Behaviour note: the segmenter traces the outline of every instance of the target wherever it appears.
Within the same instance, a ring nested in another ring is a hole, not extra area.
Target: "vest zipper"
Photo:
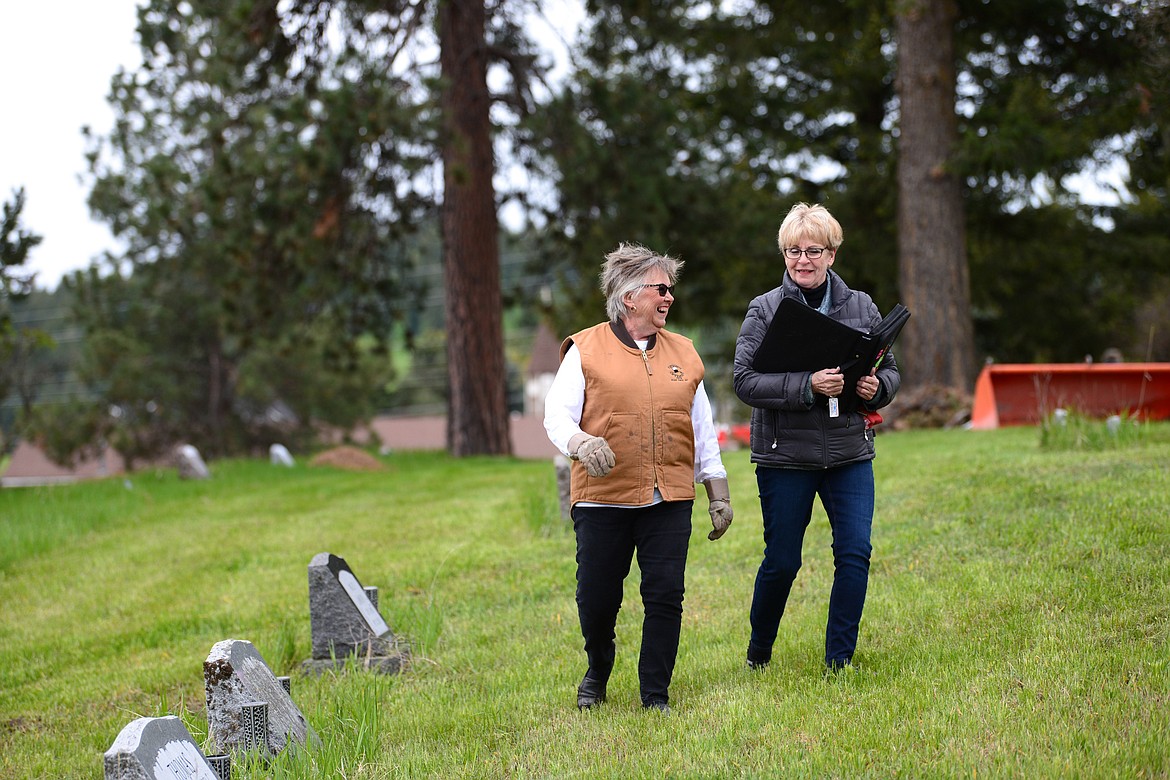
[[[648,388],[651,429],[651,464],[654,475],[654,489],[658,490],[656,460],[657,448],[655,422],[654,412],[653,389],[652,384],[649,379],[653,374],[645,348],[640,350],[648,378]]]

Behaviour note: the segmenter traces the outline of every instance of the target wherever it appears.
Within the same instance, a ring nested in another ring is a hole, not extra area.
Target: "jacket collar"
[[[621,320],[616,320],[609,323],[611,329],[615,336],[626,346],[635,350],[639,349],[636,343]],[[646,350],[652,350],[656,343],[657,334],[653,334],[649,336]]]
[[[838,308],[853,292],[835,271],[828,269],[829,287],[826,295],[830,300],[828,310],[832,311]],[[785,271],[780,289],[782,298],[794,297],[803,302],[804,299],[800,288]]]

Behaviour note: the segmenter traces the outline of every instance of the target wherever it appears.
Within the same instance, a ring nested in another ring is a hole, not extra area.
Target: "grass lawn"
[[[63,487],[0,489],[0,778],[102,778],[101,757],[123,727],[139,715],[178,714],[198,741],[207,735],[201,664],[217,640],[249,639],[277,674],[292,674],[293,697],[323,741],[317,751],[235,768],[234,778],[589,777],[1168,777],[1170,763],[1170,426],[1150,425],[1120,446],[1044,448],[1036,428],[885,433],[878,436],[877,505],[870,590],[854,669],[832,677],[822,674],[823,631],[832,572],[829,529],[818,504],[771,666],[761,674],[746,670],[747,614],[763,539],[753,469],[745,451],[725,453],[737,520],[722,541],[708,542],[705,500],[696,505],[681,645],[668,717],[639,709],[636,670],[641,616],[635,569],[618,624],[618,660],[606,705],[590,713],[575,710],[575,687],[585,667],[574,603],[574,542],[571,528],[559,518],[552,465],[544,462],[399,453],[384,458],[381,472],[357,472],[239,460],[211,463],[212,480],[186,483],[169,470]],[[299,676],[299,664],[310,655],[307,565],[322,550],[344,557],[364,584],[379,586],[381,613],[414,652],[403,674]]]

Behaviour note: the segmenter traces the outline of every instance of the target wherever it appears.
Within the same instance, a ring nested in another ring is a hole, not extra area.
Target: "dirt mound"
[[[952,428],[960,426],[970,420],[973,400],[970,394],[952,388],[936,385],[925,385],[900,392],[891,404],[879,411],[894,430],[929,428]]]
[[[325,466],[356,471],[374,471],[383,469],[384,465],[377,458],[363,450],[353,446],[343,445],[321,452],[310,461],[309,466]]]

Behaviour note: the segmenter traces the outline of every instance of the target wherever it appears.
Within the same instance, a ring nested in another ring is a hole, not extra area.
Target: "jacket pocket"
[[[609,415],[605,429],[601,434],[606,440],[614,454],[615,464],[610,473],[604,478],[591,478],[592,483],[602,486],[607,493],[618,494],[625,490],[637,490],[643,483],[643,471],[646,459],[642,449],[645,440],[642,434],[642,420],[639,414],[628,412],[614,412]]]

